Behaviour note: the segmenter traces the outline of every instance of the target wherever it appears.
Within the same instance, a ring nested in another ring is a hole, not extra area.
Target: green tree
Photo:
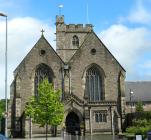
[[[47,81],[49,80],[45,79],[39,84],[38,89],[38,95],[37,97],[33,96],[27,104],[25,110],[25,114],[33,119],[34,123],[38,123],[42,127],[46,126],[46,140],[47,140],[48,126],[48,125],[55,126],[55,127],[61,123],[63,119],[64,110],[64,106],[62,102],[60,100],[61,94],[60,90],[56,90],[54,89],[52,84]]]
[[[126,131],[127,133],[137,135],[135,134],[140,134],[144,136],[145,138],[147,133],[150,129],[151,131],[151,120],[143,119],[137,119],[139,120],[134,120],[133,122],[133,126],[127,128]]]
[[[2,119],[4,115],[3,114],[5,111],[5,100],[3,99],[1,100],[0,101],[0,121]]]
[[[2,129],[1,127],[2,125],[1,126],[2,120],[4,118],[5,108],[5,101],[6,100],[2,99],[0,101],[0,131],[2,134]]]
[[[144,111],[143,104],[141,101],[138,101],[136,105],[136,112],[143,112]]]

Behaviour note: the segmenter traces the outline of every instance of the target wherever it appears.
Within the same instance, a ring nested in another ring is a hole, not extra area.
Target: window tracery
[[[103,100],[103,82],[101,74],[98,68],[94,66],[90,68],[89,68],[86,73],[86,93],[88,96],[90,102],[100,101]]]
[[[47,65],[43,64],[40,64],[37,68],[35,72],[35,81],[34,79],[35,91],[34,89],[35,93],[35,97],[39,96],[38,95],[38,86],[41,81],[46,78],[47,78],[50,83],[52,83],[52,73],[50,69]]]

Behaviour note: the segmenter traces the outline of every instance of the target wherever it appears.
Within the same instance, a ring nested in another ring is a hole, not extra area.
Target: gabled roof
[[[125,72],[127,71],[124,69],[124,68],[114,56],[105,45],[101,40],[96,34],[97,33],[93,32],[96,37],[97,37],[101,44],[103,44],[103,45],[105,48],[116,61]]]
[[[115,60],[124,71],[126,72],[126,71],[123,67],[113,55],[108,49],[100,39],[95,33],[93,30],[92,32],[88,33],[85,38],[83,42],[79,48],[71,58],[68,63],[72,62],[70,61],[73,60],[75,56],[81,49],[84,45],[84,44],[88,39],[89,41],[89,38],[93,33],[98,40],[99,40],[100,44],[103,44],[103,45],[108,52]]]
[[[64,64],[64,63],[60,57],[56,52],[54,49],[46,39],[43,34],[42,36],[41,34],[41,36],[37,42],[28,53],[17,67],[14,71],[15,76],[16,75],[18,71],[22,66],[23,65],[26,63],[24,62],[26,58],[27,56],[28,58],[28,56],[33,49],[37,46],[38,46],[38,43],[39,45],[42,41],[47,42],[45,43],[49,45],[47,46],[49,46],[52,51],[53,49],[53,51],[63,64]]]
[[[134,82],[130,81],[126,81],[128,82],[125,82],[125,91],[126,101],[130,101],[130,88],[133,92],[132,99],[132,101],[151,101],[151,81],[134,81],[136,82],[132,81]]]

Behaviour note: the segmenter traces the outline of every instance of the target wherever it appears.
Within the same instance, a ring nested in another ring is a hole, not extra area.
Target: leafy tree
[[[63,120],[64,108],[63,104],[60,100],[61,93],[60,90],[56,90],[54,89],[52,84],[47,81],[49,80],[45,79],[39,84],[38,89],[38,95],[37,97],[33,96],[27,104],[25,109],[25,113],[26,115],[31,117],[35,123],[38,123],[42,127],[46,126],[46,140],[47,140],[48,126],[49,125],[55,126],[59,125],[62,121]]]
[[[5,112],[5,100],[3,99],[1,100],[0,101],[0,121],[3,117],[3,113]]]
[[[136,112],[143,112],[144,111],[143,104],[141,101],[138,101],[136,105]]]
[[[0,131],[2,134],[2,126],[1,128],[2,124],[1,126],[2,120],[4,118],[5,106],[5,101],[6,100],[2,99],[0,101]]]

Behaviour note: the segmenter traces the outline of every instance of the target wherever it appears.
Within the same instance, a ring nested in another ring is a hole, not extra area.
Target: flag
[[[63,5],[60,5],[57,7],[62,8],[63,8]]]

